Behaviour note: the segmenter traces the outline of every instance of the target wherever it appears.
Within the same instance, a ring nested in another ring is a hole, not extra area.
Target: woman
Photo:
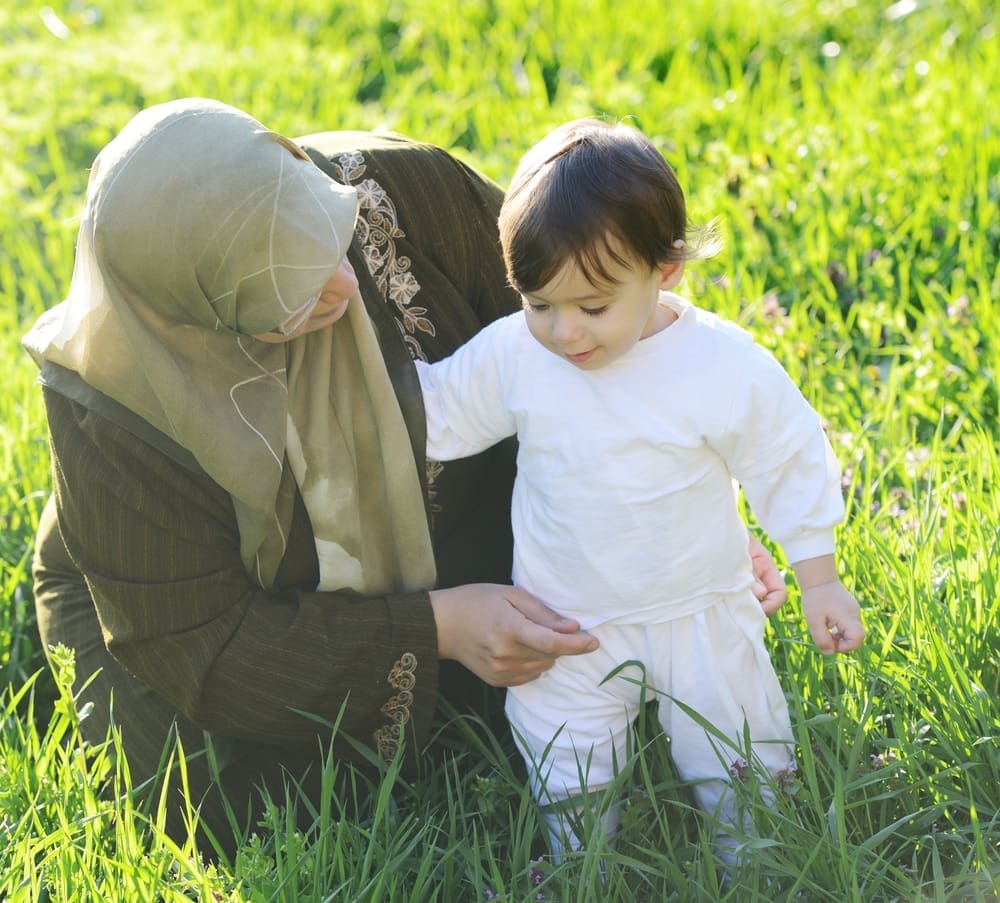
[[[53,497],[40,525],[35,560],[36,600],[43,643],[73,647],[81,683],[101,669],[82,696],[95,707],[81,727],[89,740],[102,741],[110,722],[118,725],[135,784],[157,773],[167,740],[176,730],[188,755],[211,743],[213,756],[194,756],[187,767],[194,796],[222,789],[241,814],[258,803],[257,783],[280,795],[283,776],[317,778],[325,743],[344,761],[359,760],[355,739],[391,759],[402,745],[411,754],[425,738],[439,696],[467,697],[483,684],[509,686],[535,679],[560,655],[590,652],[597,643],[535,599],[509,587],[512,450],[504,446],[447,467],[424,464],[423,411],[411,358],[438,359],[519,303],[505,282],[495,227],[502,191],[439,149],[395,137],[329,132],[293,144],[232,107],[197,98],[165,104],[140,113],[99,155],[91,173],[69,297],[37,322],[24,343],[41,367],[53,462]],[[777,572],[765,561],[770,607],[784,599]],[[222,808],[208,799],[201,812],[211,825]]]

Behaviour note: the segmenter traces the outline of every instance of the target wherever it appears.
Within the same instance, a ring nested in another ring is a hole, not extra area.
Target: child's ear
[[[671,290],[679,284],[683,276],[685,264],[684,260],[660,265],[659,270],[661,275],[660,290]]]

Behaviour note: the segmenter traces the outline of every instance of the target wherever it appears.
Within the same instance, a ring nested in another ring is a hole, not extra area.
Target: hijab
[[[319,589],[379,593],[430,588],[435,576],[423,489],[402,415],[360,295],[350,299],[346,315],[332,325],[276,345],[253,339],[306,312],[345,256],[353,234],[358,205],[355,189],[330,180],[296,145],[237,109],[210,100],[186,98],[140,111],[99,154],[90,173],[69,296],[41,317],[23,341],[40,367],[47,360],[76,373],[86,384],[128,409],[184,448],[233,500],[244,566],[259,586],[271,587],[285,550],[297,486],[312,524],[320,570]]]

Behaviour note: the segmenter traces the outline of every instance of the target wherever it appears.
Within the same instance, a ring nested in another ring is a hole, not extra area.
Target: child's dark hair
[[[611,261],[630,266],[637,260],[652,267],[709,255],[718,246],[712,230],[693,230],[688,224],[684,194],[674,173],[661,154],[641,132],[624,124],[608,124],[595,119],[580,119],[557,128],[525,154],[517,168],[499,216],[500,235],[508,279],[518,292],[533,292],[547,284],[570,262],[576,264],[589,282],[596,286],[613,282],[606,264]]]

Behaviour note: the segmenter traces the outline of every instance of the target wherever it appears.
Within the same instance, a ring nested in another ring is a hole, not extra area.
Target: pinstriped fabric
[[[35,573],[40,628],[46,643],[62,642],[76,649],[80,684],[100,666],[105,669],[85,696],[96,705],[83,727],[90,739],[101,741],[111,719],[110,693],[136,783],[155,772],[169,727],[176,722],[189,752],[203,744],[202,728],[222,738],[219,751],[227,792],[237,799],[251,796],[254,779],[276,763],[308,764],[325,732],[300,712],[310,712],[332,723],[343,713],[342,731],[392,754],[386,729],[404,724],[418,739],[426,734],[439,691],[435,631],[426,593],[368,598],[309,590],[316,582],[317,566],[309,519],[299,502],[274,589],[265,593],[248,578],[240,560],[238,535],[230,497],[205,477],[185,469],[128,432],[53,391],[46,391],[58,518],[46,517],[38,538]],[[331,133],[312,144],[346,142],[363,155],[367,175],[391,197],[397,214],[396,259],[406,257],[420,293],[408,296],[434,328],[412,333],[429,361],[449,353],[486,323],[512,310],[518,302],[505,284],[495,231],[500,190],[439,150],[402,139]],[[513,457],[508,447],[446,467],[436,480],[435,551],[440,585],[508,579],[510,547],[508,509]],[[405,316],[365,270],[363,247],[357,242],[350,253],[367,307],[383,303],[397,325],[395,335],[378,334],[384,349],[406,332]],[[405,413],[420,405],[401,380],[393,381]],[[352,746],[335,742],[336,754],[351,759]],[[439,688],[448,695],[462,689],[458,684]]]

